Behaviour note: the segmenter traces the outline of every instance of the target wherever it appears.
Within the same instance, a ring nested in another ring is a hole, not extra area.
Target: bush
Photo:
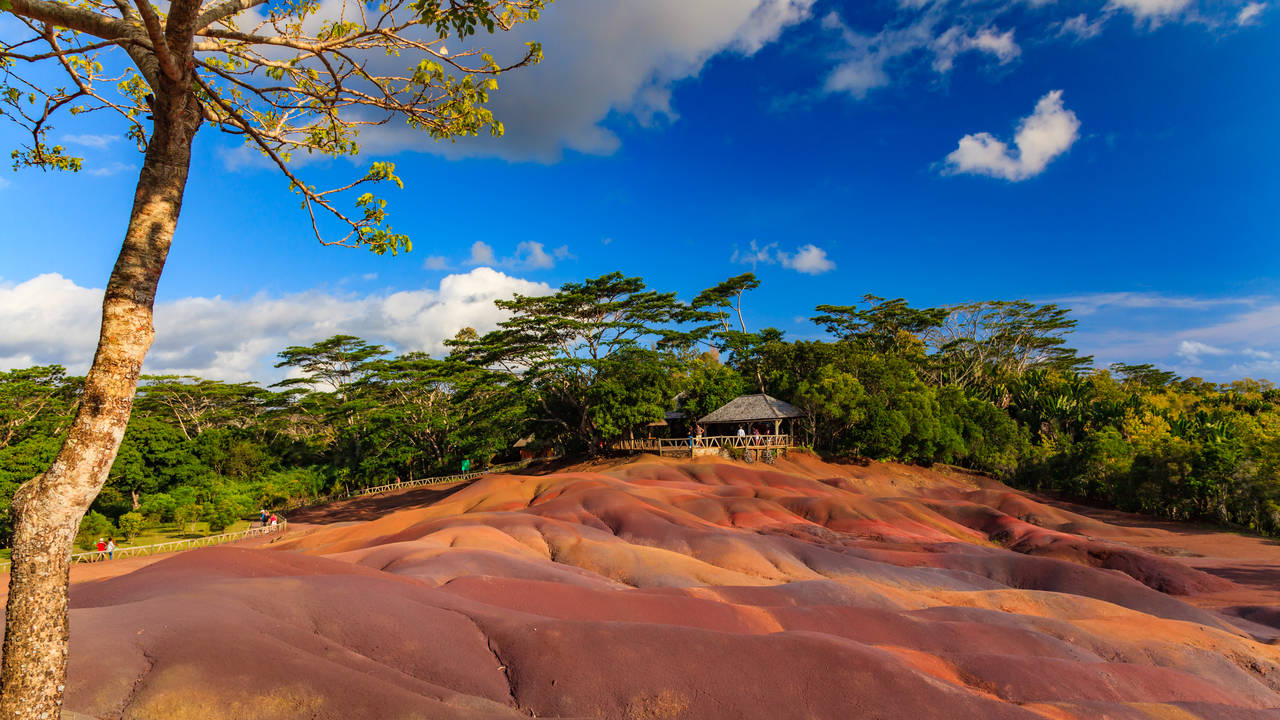
[[[215,503],[206,504],[204,518],[208,522],[211,532],[221,532],[234,523],[239,517],[238,507],[231,499],[223,497]]]
[[[125,540],[131,540],[137,536],[145,527],[145,518],[140,512],[130,512],[122,515],[118,518],[118,523],[119,529]]]
[[[116,534],[116,529],[107,517],[95,511],[89,511],[82,520],[75,542],[82,548],[86,550],[93,550],[99,537],[105,538]]]
[[[177,508],[177,502],[167,493],[157,493],[146,497],[140,504],[139,511],[148,519],[155,523],[174,522]]]
[[[192,503],[181,505],[177,508],[174,514],[175,519],[183,529],[190,529],[201,517],[203,509],[200,504]]]

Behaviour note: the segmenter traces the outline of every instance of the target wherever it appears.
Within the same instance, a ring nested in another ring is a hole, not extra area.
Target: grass
[[[176,540],[193,539],[209,536],[241,531],[257,525],[257,521],[238,520],[223,530],[216,532],[211,531],[207,522],[200,522],[182,526],[175,524],[157,527],[148,528],[131,540],[126,542],[121,537],[116,538],[117,547],[122,548],[157,544]],[[0,559],[8,559],[10,550],[5,548],[0,555]],[[94,548],[77,547],[78,550],[88,551]]]

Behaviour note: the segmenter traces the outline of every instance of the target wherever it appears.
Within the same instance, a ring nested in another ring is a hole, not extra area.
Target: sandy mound
[[[1280,614],[1258,576],[1192,549],[1180,554],[1179,529],[1100,519],[1026,496],[982,477],[887,464],[832,466],[801,455],[769,469],[719,461],[640,460],[537,476],[488,476],[467,486],[367,497],[293,517],[310,528],[264,548],[213,548],[175,556],[122,576],[75,585],[68,708],[90,716],[114,718],[786,718],[1280,718]],[[1249,569],[1280,571],[1280,549],[1251,546]]]

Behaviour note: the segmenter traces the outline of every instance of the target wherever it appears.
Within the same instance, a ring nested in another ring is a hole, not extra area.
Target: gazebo
[[[701,425],[743,425],[748,427],[761,422],[772,423],[773,436],[782,436],[782,421],[805,416],[803,411],[786,402],[765,394],[752,394],[738,397],[699,420]],[[734,435],[737,427],[732,427],[729,432],[717,433],[708,433],[712,435]]]
[[[779,454],[785,454],[794,444],[792,434],[783,432],[782,422],[805,416],[803,411],[788,403],[764,394],[740,396],[698,420],[696,426],[690,426],[688,437],[628,439],[616,441],[610,446],[616,452],[653,453],[665,456],[692,457],[715,455],[740,458],[750,462],[760,461],[771,462]],[[771,431],[756,435],[750,430],[762,423],[771,423]],[[675,420],[677,413],[668,413],[667,420]],[[738,425],[743,426],[744,435],[737,435]],[[715,430],[710,430],[701,426],[715,426]]]

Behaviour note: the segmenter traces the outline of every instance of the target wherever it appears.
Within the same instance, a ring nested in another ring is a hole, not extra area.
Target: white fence
[[[168,541],[162,543],[134,546],[117,546],[110,557],[106,552],[91,551],[71,554],[70,559],[73,564],[105,561],[112,558],[140,557],[181,551],[236,542],[254,536],[281,533],[285,531],[286,522],[280,522],[277,526],[251,527],[245,530],[196,538]],[[11,560],[0,561],[0,572],[9,572]]]
[[[253,527],[237,532],[138,546],[117,547],[110,559],[105,552],[92,551],[72,554],[70,558],[72,563],[99,562],[114,558],[139,557],[182,551],[234,542],[253,536],[284,532],[286,524],[282,519],[277,526]],[[528,465],[530,461],[524,461],[490,468],[483,472],[475,472],[429,477],[397,482],[351,490],[296,502],[279,509],[278,514],[306,507],[311,507],[351,498],[388,492],[413,487],[457,482],[477,479],[485,474],[521,468]],[[12,562],[5,560],[0,562],[0,572],[8,572]]]

